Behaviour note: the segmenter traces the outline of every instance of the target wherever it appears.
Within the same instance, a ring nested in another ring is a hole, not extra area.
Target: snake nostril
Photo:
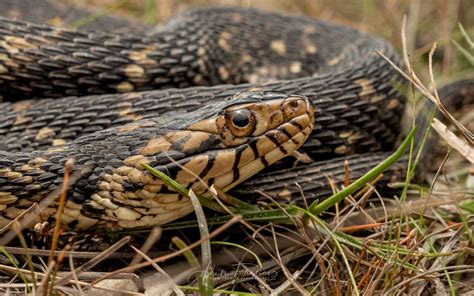
[[[289,105],[293,108],[295,108],[295,109],[299,107],[302,102],[300,101],[302,100],[294,100],[290,101]]]
[[[285,118],[289,119],[298,114],[301,114],[306,112],[306,107],[305,102],[303,99],[296,97],[292,97],[285,102],[284,106],[284,110]]]

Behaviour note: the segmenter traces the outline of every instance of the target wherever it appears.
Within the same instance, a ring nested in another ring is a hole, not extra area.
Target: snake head
[[[290,95],[280,92],[244,92],[234,96],[223,103],[224,107],[218,112],[206,118],[191,124],[179,131],[169,133],[164,136],[168,139],[173,138],[175,143],[183,143],[179,152],[187,156],[170,163],[156,167],[181,183],[189,186],[199,193],[203,193],[207,188],[197,181],[202,178],[208,185],[213,184],[224,190],[228,190],[266,167],[291,153],[303,144],[312,131],[314,108],[310,100],[304,96]]]

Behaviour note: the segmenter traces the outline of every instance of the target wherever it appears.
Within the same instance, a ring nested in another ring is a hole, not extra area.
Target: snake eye
[[[227,127],[231,133],[238,137],[242,137],[251,135],[255,129],[256,122],[254,114],[250,110],[246,109],[238,109],[233,111],[226,114],[226,119]]]
[[[247,126],[250,122],[250,118],[252,115],[250,111],[246,109],[242,109],[234,111],[230,114],[232,122],[235,126],[239,128],[243,128]]]

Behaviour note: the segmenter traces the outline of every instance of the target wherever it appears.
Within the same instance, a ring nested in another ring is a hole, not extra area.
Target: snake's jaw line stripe
[[[166,223],[190,213],[193,209],[188,198],[181,196],[145,170],[142,165],[146,163],[167,174],[178,182],[200,194],[206,195],[209,185],[214,184],[224,190],[228,190],[273,163],[293,152],[307,139],[313,127],[314,107],[307,97],[279,92],[243,92],[212,106],[207,106],[190,113],[182,119],[178,116],[145,119],[122,126],[94,133],[57,148],[29,153],[16,153],[0,152],[0,226],[4,226],[35,202],[39,201],[61,185],[65,160],[75,158],[74,172],[80,172],[80,179],[70,187],[61,222],[68,228],[83,229],[98,226],[117,228],[143,227]],[[56,212],[56,202],[42,209],[43,217],[51,217]]]

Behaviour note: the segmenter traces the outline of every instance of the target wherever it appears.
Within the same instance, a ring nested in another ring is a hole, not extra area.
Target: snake
[[[79,174],[78,180],[69,187],[62,222],[69,229],[87,229],[92,227],[133,228],[164,224],[182,217],[194,211],[190,200],[173,191],[143,168],[143,162],[165,173],[204,196],[212,183],[225,191],[246,192],[257,189],[266,189],[291,199],[296,189],[288,184],[297,179],[304,189],[318,197],[326,183],[327,172],[343,172],[343,161],[349,160],[357,175],[371,164],[381,161],[393,147],[400,134],[405,102],[406,80],[380,56],[380,52],[399,66],[402,60],[392,46],[383,39],[352,28],[306,17],[242,8],[212,7],[187,11],[158,26],[139,28],[135,34],[69,29],[0,16],[0,95],[3,102],[0,106],[0,226],[6,225],[59,188],[69,159],[74,159],[72,171]],[[313,163],[295,167],[282,162],[283,169],[272,169],[271,165],[290,155],[304,155]],[[42,210],[42,217],[53,217],[58,205],[58,199]],[[8,1],[1,5],[15,5]]]

